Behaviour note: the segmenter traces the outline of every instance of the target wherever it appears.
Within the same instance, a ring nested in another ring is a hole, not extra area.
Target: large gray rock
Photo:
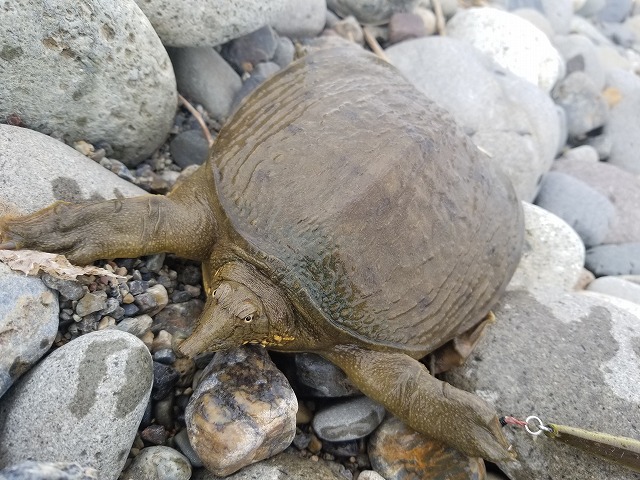
[[[167,0],[135,0],[153,26],[164,45],[175,47],[194,47],[215,46],[249,33],[273,22],[289,6],[290,0],[183,0],[179,1]]]
[[[579,281],[583,269],[585,254],[585,247],[577,233],[564,221],[555,215],[537,206],[523,202],[523,206],[525,222],[525,237],[523,253],[519,264],[507,288],[511,290],[527,289],[532,290],[555,288],[560,290],[571,291]]]
[[[102,480],[115,480],[122,470],[149,398],[152,384],[152,363],[150,353],[142,342],[132,335],[114,330],[105,330],[84,335],[55,351],[23,377],[0,401],[0,468],[29,459],[38,461],[77,462],[84,466],[95,468]]]
[[[2,355],[0,355],[0,397],[4,394],[12,383],[23,374],[39,359],[46,353],[51,346],[56,336],[58,325],[58,302],[57,295],[46,287],[39,278],[25,276],[24,274],[11,271],[6,265],[0,263],[0,334]]]
[[[88,0],[80,4],[73,0],[54,0],[43,2],[16,0],[5,4],[0,20],[0,42],[3,46],[0,57],[0,120],[16,114],[27,127],[46,133],[56,132],[70,142],[85,140],[93,143],[103,141],[111,145],[115,156],[131,166],[147,157],[165,141],[172,126],[177,102],[176,83],[168,56],[148,20],[132,0],[117,1]]]
[[[622,277],[616,276],[603,276],[593,281],[587,286],[586,291],[595,292],[620,298],[638,304],[640,309],[640,285],[631,281],[626,280]]]
[[[374,25],[387,23],[393,14],[399,12],[409,12],[420,3],[420,0],[327,0],[327,4],[330,9],[341,17],[354,16],[360,23]]]
[[[475,393],[496,405],[499,412],[521,418],[536,414],[545,422],[562,424],[629,437],[637,437],[637,426],[640,421],[640,353],[636,347],[640,338],[640,318],[605,301],[580,293],[569,294],[551,291],[531,293],[522,291],[507,293],[495,311],[497,321],[463,367],[447,374],[447,380],[456,386]],[[563,444],[544,438],[533,439],[522,430],[505,430],[518,454],[518,461],[498,465],[513,480],[524,480],[548,478],[621,480],[635,478],[629,471]]]
[[[502,69],[488,58],[462,41],[446,37],[430,37],[403,42],[388,48],[386,52],[392,63],[423,93],[449,111],[471,136],[475,144],[490,155],[490,159],[502,168],[511,179],[521,199],[527,201],[533,200],[540,177],[547,172],[560,145],[560,120],[555,106],[549,97],[536,86]]]
[[[28,129],[0,124],[0,207],[19,213],[29,213],[45,207],[58,200],[73,201],[110,199],[123,196],[127,197],[145,194],[145,191],[120,178],[65,144],[50,137]]]

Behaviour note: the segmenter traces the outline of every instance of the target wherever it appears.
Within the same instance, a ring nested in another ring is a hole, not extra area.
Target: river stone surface
[[[600,293],[620,298],[640,305],[640,285],[636,283],[617,276],[604,276],[594,280],[587,286],[586,290],[588,291]]]
[[[640,387],[637,381],[640,376],[640,353],[637,348],[640,337],[640,318],[603,300],[584,293],[567,293],[549,290],[544,292],[508,292],[495,310],[497,320],[464,365],[446,375],[446,380],[458,387],[475,393],[496,406],[499,412],[521,418],[536,414],[544,421],[634,438],[640,438]],[[529,480],[533,478],[609,479],[618,480],[633,478],[628,470],[600,460],[591,455],[545,438],[532,438],[521,429],[504,430],[517,451],[519,461],[498,465],[513,480]]]
[[[121,476],[121,480],[190,480],[192,472],[191,465],[186,457],[174,449],[163,446],[155,446],[142,449],[131,465]]]
[[[203,373],[201,382],[195,390],[184,413],[191,445],[207,469],[221,476],[232,474],[241,468],[279,453],[289,446],[295,435],[296,423],[297,400],[285,377],[272,362],[264,348],[257,346],[250,346],[218,352]]]
[[[464,40],[492,58],[500,65],[517,75],[527,80],[547,92],[551,90],[559,78],[564,76],[564,64],[560,55],[543,32],[526,20],[516,15],[491,7],[487,8],[470,8],[459,11],[447,24],[447,34],[453,38]]]
[[[22,273],[14,272],[7,266],[0,262],[0,345],[2,353],[0,357],[0,398],[10,386],[50,349],[57,333],[59,308],[57,295],[45,286],[39,278],[26,276]]]
[[[368,443],[368,453],[373,469],[380,474],[387,480],[407,480],[411,479],[430,480],[485,480],[485,466],[482,458],[468,457],[457,450],[446,446],[439,442],[429,439],[408,427],[402,421],[395,417],[388,417],[371,436]]]
[[[48,206],[58,200],[73,201],[110,199],[123,196],[128,197],[146,194],[144,190],[120,178],[65,144],[46,135],[24,128],[0,124],[0,205],[20,213],[30,213]]]
[[[232,475],[224,477],[227,480],[334,480],[345,480],[345,477],[333,472],[322,460],[318,461],[313,461],[291,453],[284,452],[269,459],[251,465],[244,468],[238,472]],[[223,478],[205,470],[201,470],[193,476],[193,480],[219,480]]]
[[[585,248],[582,241],[575,231],[564,221],[555,215],[535,205],[523,202],[523,207],[525,223],[525,233],[523,253],[519,264],[507,288],[511,290],[557,288],[561,290],[569,291],[574,288],[581,276],[585,257]]]
[[[374,25],[385,24],[395,12],[410,12],[412,9],[420,4],[420,0],[327,0],[327,5],[330,9],[341,17],[354,16],[360,23]]]
[[[499,166],[510,178],[520,198],[525,201],[533,201],[541,175],[548,171],[560,146],[560,120],[555,106],[550,98],[535,85],[502,69],[488,58],[462,41],[446,37],[429,37],[404,42],[389,47],[385,51],[391,61],[420,91],[450,112],[470,136],[475,144],[490,155],[490,160]]]
[[[26,460],[65,462],[77,462],[84,466],[95,468],[101,480],[116,480],[123,467],[149,399],[152,382],[152,364],[149,352],[143,343],[134,336],[113,329],[86,334],[56,350],[24,376],[0,401],[0,468]]]
[[[249,33],[273,22],[288,6],[291,0],[183,0],[179,1],[167,0],[136,0],[140,8],[148,18],[164,45],[175,47],[198,47],[205,46],[212,47]]]
[[[26,461],[19,464],[0,470],[0,480],[98,480],[97,471],[92,468],[85,468],[76,463],[70,463],[58,462],[54,463],[48,462],[42,462]]]
[[[57,132],[69,142],[84,140],[94,143],[100,141],[109,142],[115,157],[132,166],[152,154],[166,139],[172,126],[177,102],[176,82],[168,55],[148,20],[132,0],[114,2],[106,0],[89,0],[79,3],[74,0],[52,0],[45,2],[16,0],[5,3],[0,22],[1,61],[0,66],[0,120],[16,113],[27,127],[46,133]]]
[[[326,17],[327,5],[325,0],[287,0],[287,5],[283,12],[276,16],[270,25],[281,35],[294,39],[314,37],[321,33],[325,25]]]
[[[384,407],[368,397],[363,396],[343,401],[325,408],[317,412],[312,423],[314,431],[321,439],[333,442],[340,442],[358,439],[367,436],[379,426],[385,415]]]

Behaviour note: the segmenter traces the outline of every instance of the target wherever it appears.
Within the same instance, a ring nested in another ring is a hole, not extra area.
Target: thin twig
[[[436,15],[436,27],[438,32],[440,36],[445,36],[446,34],[445,21],[440,0],[431,0],[435,15]]]
[[[182,95],[178,94],[179,101],[181,105],[185,107],[194,117],[199,124],[208,143],[210,147],[213,142],[211,135],[201,115]]]
[[[363,29],[363,33],[366,41],[369,46],[374,53],[382,59],[391,64],[390,60],[380,45],[377,41],[374,35],[373,36],[366,26]]]

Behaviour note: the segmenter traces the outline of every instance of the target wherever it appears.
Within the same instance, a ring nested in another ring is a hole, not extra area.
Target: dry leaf
[[[14,270],[23,272],[28,275],[37,276],[41,273],[44,272],[61,279],[70,280],[75,280],[79,277],[93,275],[107,277],[115,281],[126,278],[102,268],[96,267],[91,265],[83,267],[73,265],[62,255],[54,254],[31,250],[0,250],[0,260]]]

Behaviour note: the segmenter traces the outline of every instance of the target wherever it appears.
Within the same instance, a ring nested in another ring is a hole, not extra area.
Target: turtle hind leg
[[[402,353],[373,351],[351,345],[341,345],[331,349],[318,352],[341,368],[361,391],[379,403],[413,429],[459,450],[472,457],[481,457],[494,462],[513,460],[515,456],[502,432],[495,409],[478,397],[454,387],[431,376],[423,364]]]
[[[63,254],[73,263],[86,264],[98,259],[135,257],[162,252],[171,252],[187,258],[202,260],[206,257],[215,240],[215,226],[210,219],[202,218],[197,209],[190,209],[184,204],[160,195],[147,195],[138,197],[97,202],[77,203],[58,202],[33,214],[20,217],[0,217],[0,249],[31,249]]]
[[[470,355],[482,338],[486,328],[495,322],[495,315],[490,311],[481,321],[469,329],[463,332],[430,354],[427,358],[427,364],[432,375],[442,373],[462,365]]]

